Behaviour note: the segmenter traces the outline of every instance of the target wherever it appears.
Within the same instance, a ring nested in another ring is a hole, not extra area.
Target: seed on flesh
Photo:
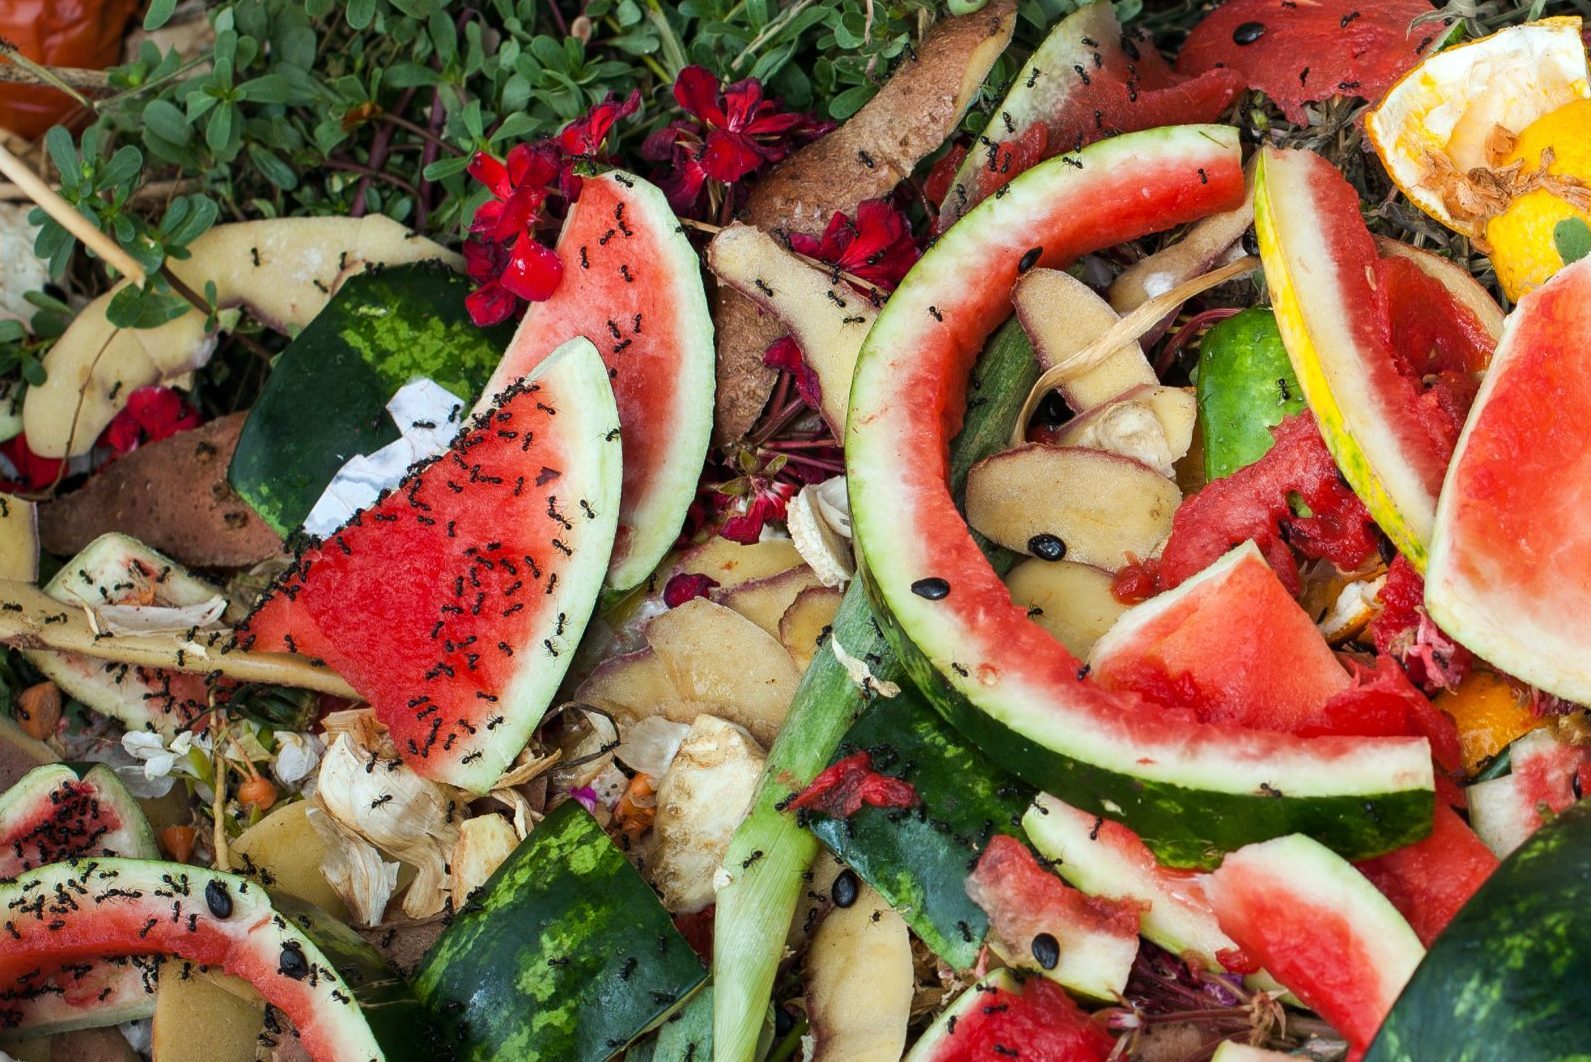
[[[860,883],[856,874],[851,869],[846,869],[838,875],[831,889],[831,897],[836,906],[842,908],[849,908],[855,903],[859,895]]]
[[[205,897],[207,905],[212,915],[220,920],[230,917],[233,909],[232,900],[225,883],[218,880],[212,880],[206,884]]]
[[[1059,959],[1059,947],[1057,939],[1049,933],[1039,933],[1032,939],[1031,950],[1034,958],[1044,970],[1052,970],[1057,966]]]
[[[1047,561],[1060,561],[1065,557],[1067,550],[1065,543],[1062,539],[1051,533],[1044,532],[1032,536],[1027,543],[1030,554]]]
[[[1233,32],[1233,41],[1240,46],[1251,44],[1259,40],[1267,30],[1264,24],[1256,21],[1249,21],[1238,25]]]
[[[937,577],[929,577],[917,580],[911,584],[911,591],[918,596],[928,600],[940,600],[949,595],[950,585],[945,579]]]

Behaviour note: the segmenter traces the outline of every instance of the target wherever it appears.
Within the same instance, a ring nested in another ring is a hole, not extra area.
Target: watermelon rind
[[[1414,842],[1429,832],[1435,789],[1428,747],[1424,739],[1309,738],[1224,727],[1170,724],[1144,703],[1105,692],[1077,674],[1081,665],[1018,608],[980,553],[950,495],[940,454],[960,410],[958,399],[981,341],[1006,314],[1019,260],[1035,245],[1045,248],[1039,264],[1063,265],[1074,256],[1233,205],[1244,194],[1236,131],[1222,126],[1183,126],[1114,137],[1029,170],[950,229],[922,258],[882,310],[859,358],[846,437],[848,484],[862,574],[879,620],[912,679],[939,710],[1000,766],[1086,810],[1126,821],[1169,866],[1212,866],[1226,850],[1295,831],[1311,834],[1356,859]],[[947,596],[920,596],[912,587],[939,577],[952,582]]]
[[[591,815],[570,799],[553,810],[465,904],[423,960],[414,980],[417,993],[433,1009],[459,1060],[507,1059],[572,1061],[609,1059],[677,1009],[706,979],[706,971],[652,891]]]
[[[643,582],[673,545],[693,500],[711,437],[716,369],[713,322],[703,283],[701,262],[661,189],[634,174],[616,170],[583,179],[581,198],[571,204],[557,248],[564,265],[563,287],[589,296],[591,310],[584,337],[597,345],[608,366],[625,436],[626,463],[639,466],[633,456],[651,448],[664,447],[667,459],[644,481],[629,481],[619,516],[620,532],[605,584],[614,596]],[[626,354],[633,358],[632,344],[650,342],[658,325],[643,321],[638,332],[616,296],[603,297],[601,286],[610,284],[623,294],[627,287],[667,305],[676,318],[670,339],[678,359],[672,368],[675,406],[649,424],[637,424],[631,414],[654,399],[656,379],[627,368]],[[548,303],[531,303],[477,408],[484,408],[498,391],[574,335],[548,333]],[[578,243],[588,212],[612,202],[617,215],[598,214],[595,240],[620,246],[634,233],[643,233],[660,244],[661,251],[642,265],[656,276],[614,273],[603,278],[583,265],[592,257]]]
[[[988,914],[966,894],[968,870],[994,831],[1024,839],[1018,822],[1032,790],[998,769],[924,702],[916,690],[904,690],[895,698],[877,700],[847,732],[840,749],[869,749],[875,771],[903,776],[915,791],[921,807],[902,810],[864,806],[844,820],[814,814],[808,827],[831,852],[878,892],[936,954],[957,971],[976,965],[988,927]]]
[[[1591,805],[1581,803],[1566,811],[1536,833],[1491,875],[1435,942],[1388,1015],[1365,1057],[1367,1062],[1502,1062],[1584,1058],[1591,1040],[1591,1014],[1584,1005],[1585,987],[1591,980],[1591,910],[1586,901],[1587,883],[1591,881]]]
[[[1304,407],[1304,401],[1271,309],[1252,306],[1214,325],[1202,337],[1199,349],[1197,389],[1198,415],[1203,441],[1205,476],[1211,480],[1225,476],[1262,458],[1275,442],[1270,430]]]
[[[92,540],[42,587],[46,595],[64,604],[88,608],[126,602],[129,590],[151,588],[158,604],[182,607],[203,604],[221,593],[219,589],[191,573],[179,563],[127,535],[111,531]],[[153,729],[169,738],[188,716],[204,707],[170,693],[163,711],[159,700],[144,695],[160,686],[161,671],[150,669],[151,682],[144,681],[145,669],[133,674],[118,664],[75,654],[32,649],[24,651],[29,661],[70,696],[102,714],[120,721],[130,729]],[[139,566],[148,575],[134,579],[128,571]]]
[[[0,902],[7,909],[6,944],[0,951],[0,984],[17,985],[31,969],[52,969],[86,957],[161,956],[214,964],[249,981],[263,998],[287,1016],[313,1057],[350,1062],[436,1058],[430,1020],[408,987],[356,933],[317,909],[284,896],[273,900],[257,882],[232,874],[157,860],[97,858],[48,864],[0,886]]]
[[[991,972],[966,989],[947,1007],[940,1012],[931,1026],[923,1032],[901,1062],[931,1062],[941,1048],[949,1044],[957,1023],[965,1016],[981,1006],[989,993],[998,991],[1020,994],[1022,982],[1009,968],[1000,968]]]
[[[10,838],[15,830],[29,818],[61,803],[59,792],[63,786],[83,783],[94,788],[96,803],[109,806],[122,825],[97,837],[68,836],[57,830],[46,836],[45,842],[63,851],[56,857],[101,855],[148,859],[157,858],[158,852],[153,832],[142,809],[110,767],[103,764],[90,765],[81,770],[71,765],[59,763],[37,767],[0,795],[0,837]],[[17,846],[1,854],[0,867],[13,867],[17,872],[33,868]],[[97,807],[88,814],[98,817]],[[69,827],[64,822],[61,831]]]
[[[1556,550],[1572,551],[1581,530],[1581,449],[1577,439],[1566,447],[1563,433],[1584,430],[1579,416],[1587,406],[1581,364],[1591,332],[1583,307],[1591,289],[1591,259],[1583,259],[1563,269],[1547,283],[1524,297],[1505,321],[1504,331],[1453,454],[1437,510],[1424,602],[1432,620],[1459,643],[1502,671],[1576,704],[1591,702],[1591,645],[1586,636],[1591,609],[1580,581],[1553,562]],[[1469,497],[1467,484],[1515,484],[1510,505],[1529,494],[1531,508],[1499,515],[1524,527],[1529,536],[1500,533],[1491,500]],[[1533,446],[1488,447],[1485,436],[1490,424],[1509,414],[1530,418],[1530,427],[1553,428]],[[1528,375],[1509,383],[1517,365]],[[1496,398],[1505,398],[1502,414],[1492,408]],[[1537,589],[1525,589],[1520,582],[1537,579]],[[1484,447],[1472,461],[1469,451]]]

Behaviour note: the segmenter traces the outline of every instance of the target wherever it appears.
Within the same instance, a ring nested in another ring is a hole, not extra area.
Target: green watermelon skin
[[[343,463],[356,454],[368,454],[397,439],[399,433],[384,407],[398,389],[417,378],[428,377],[469,405],[479,396],[513,333],[509,324],[481,330],[471,322],[464,304],[471,282],[437,261],[367,271],[348,278],[329,302],[280,355],[244,425],[227,472],[230,484],[273,529],[284,536],[300,526]]]
[[[579,338],[561,347],[478,416],[445,453],[411,473],[399,487],[299,558],[243,624],[243,639],[257,649],[295,651],[324,658],[371,704],[405,762],[427,777],[476,792],[486,793],[523,748],[555,694],[595,605],[613,544],[619,505],[620,429],[606,370],[591,343]]]
[[[994,832],[1005,833],[1027,841],[1019,823],[1033,790],[1002,772],[925,703],[915,690],[905,688],[897,697],[876,700],[847,732],[840,750],[869,749],[875,770],[901,777],[912,785],[921,803],[917,809],[898,810],[864,806],[844,821],[815,815],[808,828],[843,862],[873,887],[939,957],[958,970],[968,970],[976,963],[988,928],[988,916],[966,893],[968,870]]]
[[[1198,415],[1204,443],[1204,464],[1206,479],[1221,478],[1260,459],[1275,443],[1269,430],[1305,407],[1304,399],[1271,309],[1252,306],[1212,326],[1200,343],[1197,389]]]
[[[706,980],[706,971],[648,886],[589,813],[571,799],[552,811],[468,902],[425,957],[415,978],[415,989],[435,1013],[456,1058],[463,1060],[509,1059],[578,1062],[611,1058],[678,1007]]]
[[[1494,872],[1434,943],[1394,1006],[1366,1055],[1366,1062],[1532,1062],[1586,1058],[1591,1049],[1591,1013],[1585,1005],[1586,986],[1591,984],[1591,914],[1586,895],[1591,876],[1591,805],[1579,803],[1539,830]]]

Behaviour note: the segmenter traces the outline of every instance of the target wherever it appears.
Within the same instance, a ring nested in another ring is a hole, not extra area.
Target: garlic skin
[[[322,759],[314,800],[317,806],[344,828],[389,855],[415,867],[417,874],[405,896],[403,910],[411,918],[425,918],[442,910],[447,896],[447,860],[458,840],[460,812],[448,788],[424,778],[400,762],[381,756],[378,748],[357,748],[349,731],[340,732]],[[374,770],[366,769],[374,761],[378,761]]]
[[[855,574],[855,564],[850,540],[852,533],[845,477],[837,476],[821,483],[806,485],[787,505],[786,521],[790,536],[798,552],[826,586],[843,588]]]
[[[363,927],[372,928],[380,924],[398,881],[399,863],[384,860],[377,849],[345,828],[319,807],[311,807],[306,813],[306,818],[325,844],[327,862],[321,868],[323,876],[345,903],[354,919]]]
[[[503,816],[489,812],[463,822],[449,861],[451,873],[450,882],[453,910],[461,911],[472,893],[481,887],[517,847],[520,838],[514,826]]]
[[[661,892],[665,907],[672,913],[693,913],[714,902],[715,884],[722,882],[723,858],[733,834],[745,815],[764,765],[765,753],[745,729],[704,712],[696,717],[656,790],[657,811],[653,831],[657,846],[645,869]]]

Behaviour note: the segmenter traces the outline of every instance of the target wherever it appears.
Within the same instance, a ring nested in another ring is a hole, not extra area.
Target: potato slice
[[[645,867],[671,913],[694,913],[714,902],[714,881],[732,836],[748,809],[766,757],[746,729],[705,713],[697,716],[658,785],[656,818],[653,826],[656,846]]]
[[[1099,568],[1066,560],[1054,562],[1034,558],[1020,562],[1005,578],[1014,602],[1029,609],[1030,618],[1047,630],[1074,656],[1085,660],[1094,643],[1127,607],[1115,599],[1111,592],[1111,575]]]
[[[603,660],[574,692],[574,700],[608,711],[622,727],[649,716],[662,713],[665,707],[683,699],[675,688],[663,663],[650,648]]]
[[[705,542],[690,548],[681,555],[671,573],[705,574],[718,583],[720,589],[727,589],[799,566],[804,563],[793,542],[789,539],[777,538],[744,545],[717,535]]]
[[[725,719],[745,727],[764,746],[771,744],[783,721],[801,674],[780,643],[751,621],[732,610],[703,598],[694,599],[654,618],[645,630],[646,639],[664,666],[674,687],[688,700]],[[677,721],[688,721],[670,710],[665,713]]]
[[[185,974],[181,960],[174,960],[166,965],[158,982],[152,1034],[154,1056],[162,1062],[254,1062],[265,1011],[264,1000],[243,979],[191,969]]]
[[[737,224],[721,230],[708,246],[708,263],[719,279],[778,319],[801,347],[806,362],[818,377],[822,415],[837,438],[843,437],[852,376],[861,346],[878,313],[867,297],[792,253],[764,231],[751,226]]]
[[[816,930],[806,961],[806,999],[812,1039],[811,1062],[897,1062],[903,1053],[914,986],[914,971],[907,925],[871,887],[863,886],[851,907],[833,909]]]
[[[779,639],[804,674],[817,652],[819,639],[831,626],[844,594],[837,588],[819,586],[802,591],[781,618],[779,626]]]
[[[313,805],[307,801],[296,801],[281,806],[247,829],[230,844],[232,869],[255,867],[268,874],[271,887],[313,904],[346,923],[350,918],[348,908],[320,869],[327,859],[325,844],[306,816]]]
[[[1040,536],[1049,535],[1060,538],[1065,558],[1114,571],[1127,562],[1127,553],[1142,558],[1149,556],[1168,534],[1181,494],[1175,483],[1136,460],[1097,450],[1029,444],[988,457],[970,469],[966,487],[966,512],[969,525],[1001,546],[1032,554]]]
[[[1021,326],[1030,338],[1041,367],[1046,370],[1063,364],[1115,324],[1119,318],[1112,307],[1083,282],[1060,270],[1033,269],[1016,282],[1012,297]],[[1160,383],[1136,340],[1117,349],[1099,363],[1063,381],[1058,388],[1068,405],[1079,415],[1136,387]]]
[[[254,317],[279,332],[304,326],[322,309],[345,278],[370,266],[440,259],[460,269],[463,260],[435,242],[413,235],[401,224],[380,214],[359,218],[324,217],[275,219],[218,225],[191,243],[189,258],[168,262],[174,274],[198,292],[214,282],[219,307],[245,306]],[[206,332],[205,316],[195,309],[154,329],[118,329],[108,321],[105,310],[128,281],[122,281],[83,309],[44,359],[48,381],[28,391],[23,408],[24,429],[33,452],[53,458],[85,454],[131,393],[143,386],[178,383],[209,360],[217,337]]]
[[[775,638],[779,636],[780,623],[784,614],[803,591],[823,585],[812,569],[804,565],[775,575],[743,583],[726,591],[721,589],[712,594],[713,600],[730,608],[751,620]]]
[[[1168,478],[1174,477],[1176,463],[1186,455],[1190,446],[1197,417],[1197,405],[1194,392],[1190,389],[1153,385],[1136,388],[1092,409],[1061,426],[1054,437],[1053,444],[1104,450],[1140,461]]]

